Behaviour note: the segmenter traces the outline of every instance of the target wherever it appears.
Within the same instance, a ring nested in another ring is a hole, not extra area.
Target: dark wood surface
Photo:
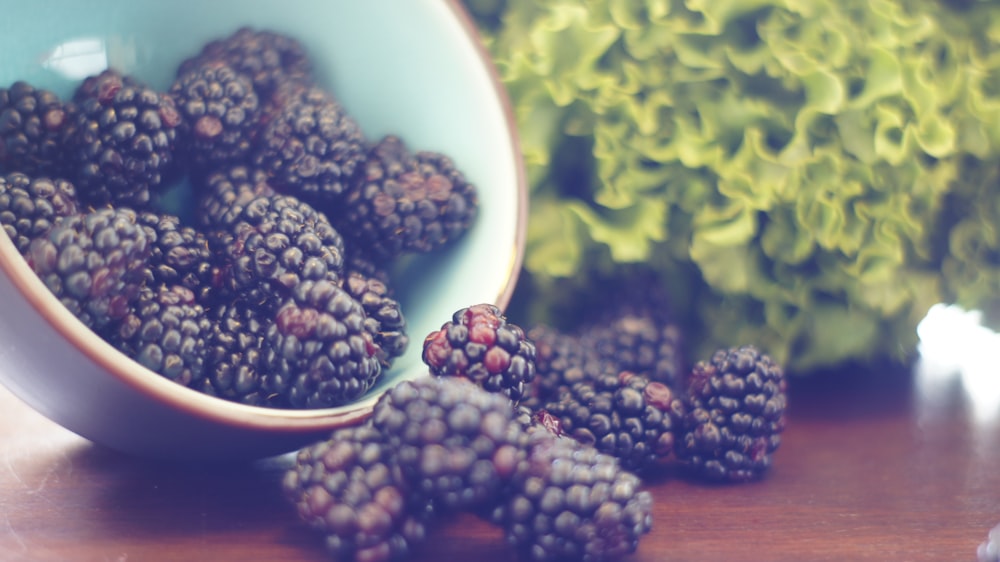
[[[844,372],[792,380],[790,422],[772,472],[760,483],[711,487],[668,473],[646,479],[655,500],[654,530],[644,538],[632,561],[924,561],[975,560],[975,549],[1000,516],[1000,428],[995,412],[976,413],[958,379],[928,382],[903,370]],[[300,526],[279,492],[280,463],[212,467],[170,465],[132,458],[94,445],[46,420],[0,388],[0,561],[91,561],[126,562],[172,560],[328,560],[318,536]],[[518,558],[505,547],[500,531],[470,515],[442,521],[412,560],[514,561]]]

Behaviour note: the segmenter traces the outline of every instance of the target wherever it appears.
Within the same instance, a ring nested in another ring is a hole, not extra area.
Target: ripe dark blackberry
[[[311,203],[324,212],[340,204],[349,180],[363,165],[365,158],[365,139],[359,126],[329,94],[316,87],[301,89],[271,115],[259,135],[253,163],[268,174],[274,187],[279,191],[299,197]]]
[[[576,334],[564,333],[548,325],[540,324],[531,328],[526,337],[534,343],[536,350],[536,379],[530,386],[525,403],[537,409],[567,393],[574,384],[585,381],[591,381],[606,375],[615,375],[620,371],[614,362],[604,357],[588,342]]]
[[[66,141],[71,178],[74,182],[81,200],[96,207],[110,203],[138,208],[146,206],[173,164],[177,128],[181,120],[171,98],[133,80],[124,78],[119,73],[105,72],[80,89],[76,95],[78,109]]]
[[[512,479],[512,491],[494,511],[491,518],[504,528],[507,541],[514,546],[528,559],[538,561],[576,561],[593,562],[617,560],[635,551],[642,536],[650,531],[652,524],[652,498],[649,492],[640,490],[641,482],[637,476],[621,468],[616,458],[568,438],[561,438],[543,431],[531,432],[527,461]]]
[[[0,170],[17,171],[32,175],[60,176],[62,171],[63,160],[65,156],[63,139],[69,124],[71,111],[63,103],[56,94],[46,90],[36,88],[24,81],[17,81],[8,88],[0,89]]]
[[[110,343],[140,364],[165,377],[182,385],[195,387],[199,386],[205,375],[206,342],[212,326],[202,306],[196,302],[195,294],[187,287],[162,285],[157,288],[144,287],[130,311],[104,336]]]
[[[328,439],[298,451],[294,467],[286,472],[282,481],[282,488],[287,498],[295,504],[299,517],[307,524],[325,534],[327,550],[338,560],[363,562],[381,562],[404,559],[426,536],[426,528],[429,512],[422,503],[413,499],[408,482],[404,479],[384,436],[368,424],[336,430]]]
[[[269,197],[277,194],[267,181],[266,174],[255,168],[240,164],[229,166],[223,166],[218,169],[203,175],[195,175],[194,181],[197,201],[196,220],[200,226],[209,229],[227,228],[233,225],[231,221],[238,220],[239,215],[229,211],[236,206],[242,207],[257,197]]]
[[[772,464],[772,455],[781,443],[780,434],[785,429],[786,381],[782,368],[751,345],[716,351],[709,360],[697,362],[686,384],[685,411],[675,447],[677,455],[696,475],[712,480],[740,482],[760,478]]]
[[[405,478],[413,487],[416,494],[430,500],[442,511],[460,511],[484,508],[497,502],[525,456],[522,426],[515,422],[516,416],[512,403],[504,396],[486,391],[467,380],[425,377],[416,380],[401,382],[385,393],[375,405],[371,418],[374,427],[386,436]]]
[[[75,188],[69,181],[41,177],[33,178],[17,171],[0,177],[0,224],[22,254],[26,252],[31,239],[44,235],[58,218],[76,214],[78,210]]]
[[[422,357],[433,375],[449,377],[466,377],[491,392],[501,392],[516,402],[522,397],[535,376],[535,347],[519,326],[509,323],[497,307],[489,304],[480,304],[458,310],[454,313],[451,321],[447,322],[438,330],[427,335],[424,341]]]
[[[168,214],[149,212],[139,212],[138,217],[139,223],[147,228],[147,236],[151,243],[151,253],[145,266],[147,286],[154,287],[161,285],[180,285],[194,292],[198,301],[203,304],[208,303],[214,288],[214,259],[210,250],[207,239],[201,231],[189,226],[182,225],[179,218]]]
[[[268,329],[265,341],[265,358],[268,371],[265,380],[265,388],[288,406],[295,408],[320,408],[338,406],[360,397],[379,379],[386,360],[385,353],[376,343],[377,338],[361,304],[332,280],[302,281],[292,289],[291,295],[277,311],[274,322]]]
[[[340,226],[353,242],[378,259],[388,261],[408,252],[430,252],[457,238],[470,227],[478,211],[477,191],[454,166],[451,160],[441,154],[426,152],[411,154],[399,137],[387,136],[374,145],[369,152],[361,177],[354,181],[344,198],[344,203],[330,208],[331,221]]]
[[[221,282],[225,290],[253,302],[263,302],[269,299],[285,297],[297,284],[307,280],[329,279],[339,281],[343,273],[343,239],[324,217],[307,204],[294,197],[281,195],[268,196],[264,195],[248,200],[238,199],[220,216],[220,220],[227,228],[210,231],[208,235],[210,246],[221,258]]]
[[[615,457],[629,470],[642,470],[657,462],[671,458],[674,448],[674,434],[682,416],[682,403],[666,385],[629,372],[622,372],[617,375],[606,375],[574,384],[559,398],[542,406],[545,411],[559,420],[562,431],[577,440]]]
[[[581,335],[583,345],[594,349],[598,357],[613,363],[618,370],[634,372],[674,387],[680,383],[683,375],[682,347],[681,332],[676,324],[659,321],[648,314],[626,313],[615,317],[604,323],[596,324],[585,329]]]
[[[250,80],[258,96],[262,102],[268,99],[280,84],[291,82],[311,81],[311,64],[304,48],[296,39],[277,32],[243,27],[227,37],[211,41],[195,56],[185,60],[179,65],[178,76],[188,73],[193,69],[211,61],[222,61]]]
[[[98,329],[125,316],[138,297],[143,281],[143,266],[151,251],[151,246],[144,228],[138,224],[136,213],[127,209],[101,209],[87,213],[58,218],[49,232],[31,242],[25,255],[27,261],[49,289],[68,309],[89,327]]]
[[[222,166],[247,159],[256,129],[259,124],[260,103],[249,78],[237,73],[232,67],[221,61],[207,61],[201,64],[192,66],[179,76],[169,90],[181,119],[178,129],[178,137],[187,161],[197,169]]]
[[[206,366],[206,375],[202,385],[197,388],[206,394],[245,404],[268,407],[277,398],[265,388],[264,381],[266,370],[264,363],[264,338],[274,319],[274,309],[240,300],[219,303],[209,311],[211,330],[207,339]]]
[[[409,337],[406,330],[406,322],[399,302],[394,298],[387,284],[375,277],[370,277],[359,271],[348,271],[343,277],[343,288],[363,306],[369,320],[375,323],[376,344],[382,348],[390,362],[404,353],[409,343]]]

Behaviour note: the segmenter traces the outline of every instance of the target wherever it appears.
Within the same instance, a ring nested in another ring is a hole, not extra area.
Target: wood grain
[[[976,547],[1000,518],[1000,427],[995,416],[973,418],[965,393],[956,381],[923,386],[902,369],[855,370],[792,380],[790,422],[772,472],[764,481],[746,485],[709,486],[669,472],[648,476],[645,484],[655,497],[654,530],[644,538],[632,561],[923,561],[974,560]],[[232,466],[190,466],[135,459],[91,444],[34,413],[7,392],[0,389],[0,560],[6,561],[213,561],[328,560],[318,536],[301,526],[279,492],[282,461]],[[501,531],[471,515],[441,521],[412,561],[448,560],[513,561],[519,558],[504,545]]]

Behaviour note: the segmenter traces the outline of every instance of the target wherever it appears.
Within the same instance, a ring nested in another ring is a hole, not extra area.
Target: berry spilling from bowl
[[[147,86],[140,77],[109,69],[82,80],[68,100],[21,80],[0,91],[0,222],[34,271],[73,314],[108,342],[145,367],[180,384],[233,402],[279,408],[325,408],[348,404],[368,392],[408,347],[407,323],[389,272],[398,262],[433,253],[459,239],[475,221],[479,208],[477,191],[447,154],[411,149],[401,137],[390,134],[370,139],[334,95],[314,81],[309,53],[293,36],[247,27],[210,42],[177,65],[176,79],[164,92]]]

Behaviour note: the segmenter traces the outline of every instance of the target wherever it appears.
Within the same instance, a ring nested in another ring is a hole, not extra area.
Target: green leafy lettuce
[[[996,170],[1000,161],[1000,48],[1000,4],[982,1],[960,12],[932,0],[510,0],[488,3],[500,14],[484,32],[515,108],[533,195],[525,267],[532,283],[535,320],[547,320],[545,302],[559,290],[559,280],[583,277],[595,261],[654,263],[687,297],[675,303],[680,317],[694,319],[689,337],[699,355],[721,346],[755,342],[794,371],[883,356],[903,357],[914,350],[916,324],[932,304],[945,301],[983,308],[1000,293],[1000,201]]]

